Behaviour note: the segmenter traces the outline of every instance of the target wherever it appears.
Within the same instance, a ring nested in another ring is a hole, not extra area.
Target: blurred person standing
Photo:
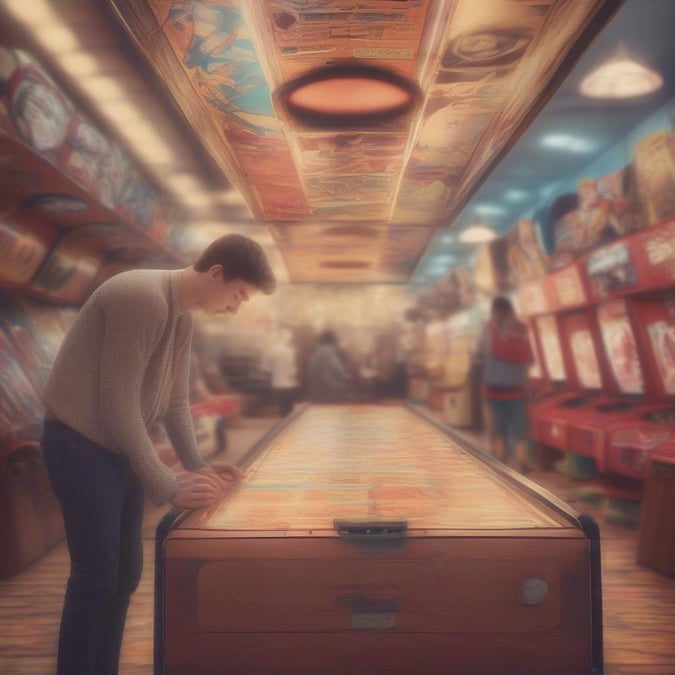
[[[285,329],[279,332],[277,339],[269,351],[265,354],[262,365],[263,371],[269,374],[271,387],[273,391],[279,413],[283,418],[293,410],[298,387],[298,379],[296,353],[292,343],[290,330]]]
[[[189,371],[194,312],[200,310],[208,314],[236,314],[240,306],[259,293],[273,293],[276,282],[262,248],[254,240],[238,235],[227,235],[211,243],[192,266],[176,270],[133,270],[116,274],[98,287],[84,304],[61,345],[45,389],[45,420],[41,446],[50,481],[62,509],[71,566],[60,624],[57,675],[115,675],[118,671],[119,655],[129,601],[140,580],[142,568],[142,527],[145,493],[158,505],[168,502],[181,509],[210,507],[240,474],[236,467],[223,462],[206,465],[199,451],[189,407]],[[161,420],[185,471],[176,473],[161,461],[148,435],[148,428]]]
[[[353,380],[343,362],[338,349],[336,334],[329,329],[320,334],[318,344],[310,356],[307,365],[307,379],[306,388],[308,401],[318,403],[332,403],[345,402],[353,400],[354,391]]]
[[[507,297],[497,296],[492,303],[490,318],[481,338],[479,350],[483,365],[483,389],[489,411],[488,427],[492,453],[496,458],[514,468],[522,470],[526,467],[525,443],[527,439],[527,373],[533,358],[526,325],[517,319],[512,303]]]

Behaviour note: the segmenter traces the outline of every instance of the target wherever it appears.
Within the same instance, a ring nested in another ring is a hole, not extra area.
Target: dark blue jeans
[[[515,456],[517,442],[527,439],[527,413],[526,401],[522,399],[513,400],[488,398],[488,403],[491,413],[492,419],[491,438],[502,438],[504,442],[504,461],[507,462]]]
[[[61,504],[71,565],[60,626],[57,675],[115,675],[118,671],[119,654],[130,596],[138,586],[142,569],[142,528],[144,497],[142,484],[133,472],[126,457],[112,452],[93,442],[61,422],[46,419],[42,440],[42,452],[53,490]]]

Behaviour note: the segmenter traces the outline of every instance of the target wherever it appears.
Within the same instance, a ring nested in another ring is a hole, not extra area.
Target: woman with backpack
[[[524,469],[525,457],[525,443],[527,436],[526,408],[528,395],[527,382],[528,369],[533,360],[533,356],[526,325],[517,319],[512,303],[507,297],[497,296],[492,303],[490,319],[482,337],[481,350],[483,365],[483,389],[489,412],[489,431],[492,455],[515,469]]]

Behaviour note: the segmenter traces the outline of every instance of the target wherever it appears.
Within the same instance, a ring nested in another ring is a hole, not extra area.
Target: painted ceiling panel
[[[311,2],[275,0],[264,4],[264,18],[271,27],[277,68],[280,74],[279,83],[300,76],[310,68],[324,65],[328,61],[341,61],[351,59],[377,60],[402,75],[415,77],[422,35],[426,27],[426,17],[430,0],[363,2]]]
[[[607,19],[619,0],[344,0],[241,0],[110,0],[160,77],[165,80],[179,107],[187,111],[186,99],[197,96],[205,119],[188,118],[197,131],[210,124],[222,140],[222,159],[230,181],[240,189],[256,218],[268,224],[285,260],[292,281],[402,283],[409,278],[436,228],[448,226],[522,130],[579,51]],[[320,67],[344,63],[374,65],[407,77],[424,92],[417,109],[377,126],[318,130],[291,118],[274,95],[277,88]],[[363,228],[364,236],[334,235],[339,227]],[[166,47],[148,46],[152,31],[164,34]],[[139,19],[141,5],[153,13],[154,25]]]
[[[294,282],[340,283],[372,283],[375,271],[378,283],[405,283],[422,254],[432,233],[432,229],[423,227],[409,228],[362,223],[322,225],[293,224],[270,224],[271,232],[282,252],[286,263],[290,269],[296,270]]]

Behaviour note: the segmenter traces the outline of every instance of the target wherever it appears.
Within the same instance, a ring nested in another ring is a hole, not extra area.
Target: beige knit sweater
[[[90,439],[114,452],[127,455],[134,471],[141,479],[151,499],[158,504],[166,502],[176,491],[176,476],[159,458],[148,435],[149,425],[161,420],[181,462],[189,470],[205,465],[199,451],[190,414],[188,386],[193,317],[189,313],[181,314],[177,310],[179,270],[134,270],[116,275],[97,288],[83,306],[66,337],[56,358],[44,392],[45,404],[49,413]]]

